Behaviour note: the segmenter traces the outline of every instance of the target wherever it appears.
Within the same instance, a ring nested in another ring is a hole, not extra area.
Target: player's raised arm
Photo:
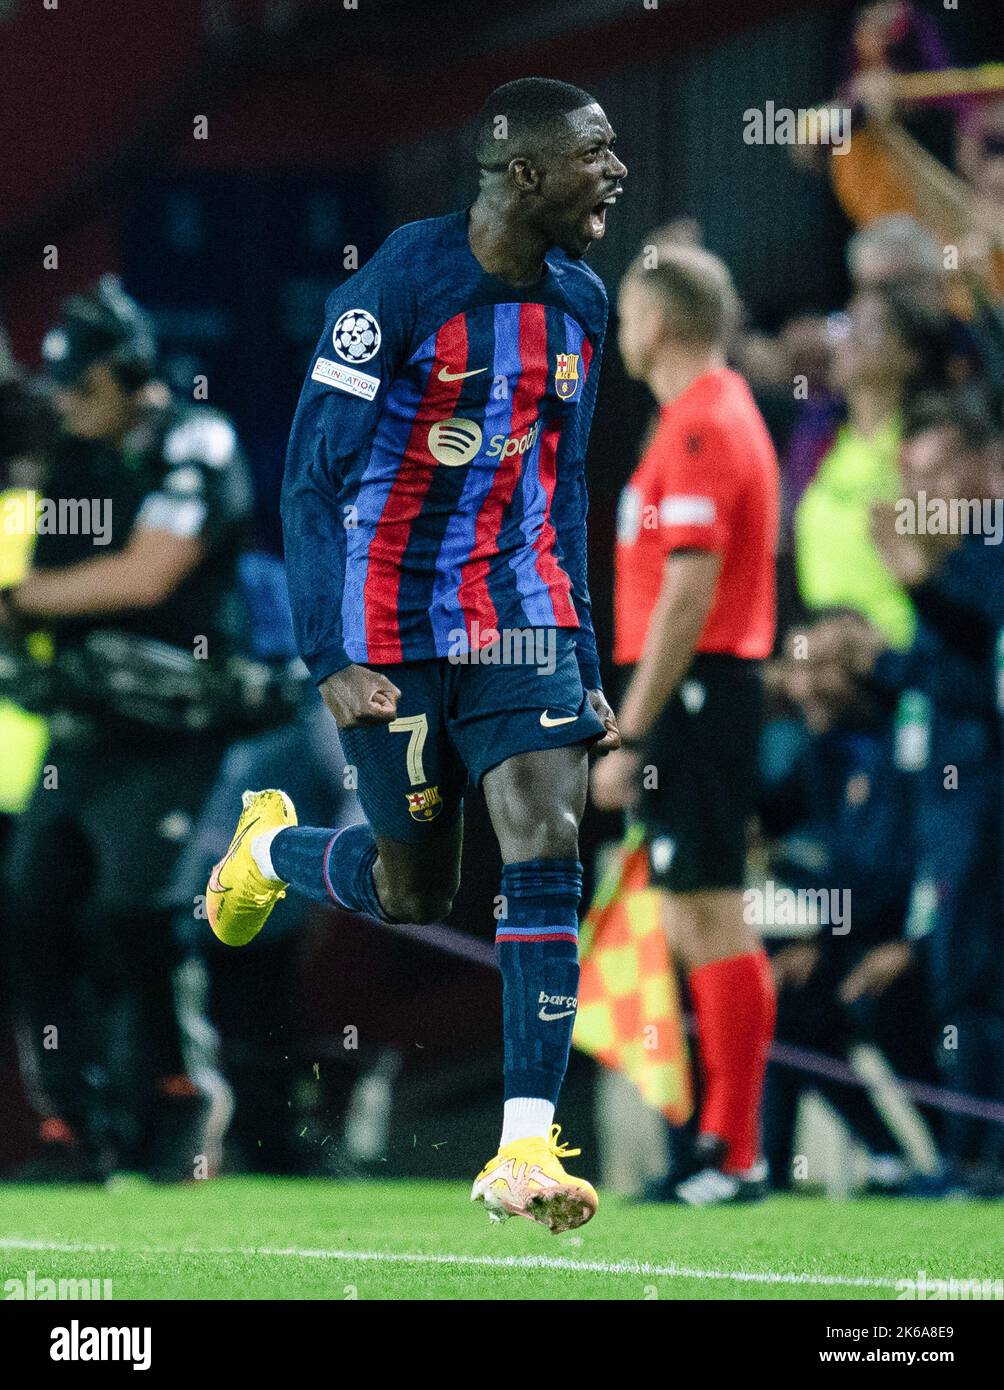
[[[395,253],[392,236],[366,266],[331,295],[326,304],[325,325],[300,396],[287,451],[281,509],[289,589],[298,648],[317,684],[353,663],[343,632],[342,611],[349,535],[359,521],[355,497],[391,382],[406,358],[414,316],[414,293],[408,281],[407,267]]]

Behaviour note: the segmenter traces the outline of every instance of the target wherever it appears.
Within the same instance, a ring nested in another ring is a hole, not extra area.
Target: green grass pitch
[[[1000,1205],[979,1203],[935,1204],[872,1199],[834,1203],[808,1197],[776,1197],[758,1206],[700,1211],[635,1206],[607,1195],[594,1222],[577,1232],[557,1237],[523,1219],[492,1226],[461,1184],[228,1178],[182,1188],[157,1188],[133,1179],[107,1189],[0,1187],[0,1288],[10,1279],[112,1279],[114,1298],[199,1299],[677,1299],[897,1299],[896,1281],[925,1271],[928,1278],[997,1279],[1004,1273],[997,1231]]]

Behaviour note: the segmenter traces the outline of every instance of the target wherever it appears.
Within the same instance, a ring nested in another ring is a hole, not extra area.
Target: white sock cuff
[[[272,881],[281,881],[279,876],[273,868],[271,857],[271,845],[275,837],[284,827],[277,827],[261,833],[253,838],[251,845],[251,856],[259,870],[264,877]]]
[[[500,1143],[500,1147],[519,1140],[537,1137],[548,1137],[554,1117],[555,1107],[551,1102],[543,1098],[527,1097],[515,1097],[504,1102],[504,1113],[502,1137]]]

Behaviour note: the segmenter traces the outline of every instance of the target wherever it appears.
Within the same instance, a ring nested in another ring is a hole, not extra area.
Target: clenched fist
[[[326,678],[319,687],[323,699],[340,729],[390,722],[396,717],[398,700],[402,692],[387,677],[360,664],[352,664]]]

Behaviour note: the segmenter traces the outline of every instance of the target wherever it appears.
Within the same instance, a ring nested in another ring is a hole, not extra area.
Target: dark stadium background
[[[396,224],[458,207],[474,196],[469,123],[493,85],[523,74],[553,75],[587,86],[607,109],[630,171],[626,193],[591,261],[611,291],[647,230],[674,217],[699,217],[707,244],[731,266],[753,323],[769,329],[800,309],[825,310],[841,305],[847,289],[841,252],[847,229],[827,181],[801,173],[782,146],[757,150],[755,179],[742,137],[742,110],[765,99],[796,108],[828,98],[843,71],[849,5],[789,0],[660,0],[674,22],[652,25],[639,0],[509,0],[504,4],[360,0],[358,11],[331,0],[172,0],[168,5],[118,0],[44,6],[0,3],[0,126],[5,132],[0,174],[0,316],[19,361],[37,367],[40,340],[61,299],[111,269],[155,316],[171,376],[180,385],[205,372],[211,403],[232,414],[257,476],[261,539],[277,547],[276,499],[286,435],[327,292],[344,277],[342,247],[354,244],[362,263]],[[400,1053],[404,1070],[394,1149],[396,1171],[466,1176],[483,1157],[484,1125],[498,1106],[499,984],[494,973],[323,912],[297,949],[265,943],[234,963],[219,990],[258,1015],[275,1085],[310,1133],[291,1161],[320,1164],[326,1113],[337,1115],[352,1078],[337,1044],[345,1025],[359,1025],[367,1060],[389,1047]],[[592,583],[601,650],[609,649],[610,553],[616,497],[633,463],[650,406],[645,392],[625,379],[610,335],[590,453]],[[481,808],[472,800],[464,881],[452,923],[490,942],[497,861]],[[565,1114],[576,1139],[590,1143],[589,1063],[574,1059]],[[979,35],[980,6],[954,16],[953,59],[961,65],[987,56]],[[0,1160],[14,1157],[27,1137],[27,1113],[6,1105]],[[615,827],[591,812],[585,825],[584,862]],[[4,1038],[0,1083],[8,1099],[18,1088],[10,1038]],[[39,247],[59,244],[59,273],[42,269]],[[208,140],[193,139],[192,112],[208,117]],[[285,1150],[252,1161],[291,1162]]]

